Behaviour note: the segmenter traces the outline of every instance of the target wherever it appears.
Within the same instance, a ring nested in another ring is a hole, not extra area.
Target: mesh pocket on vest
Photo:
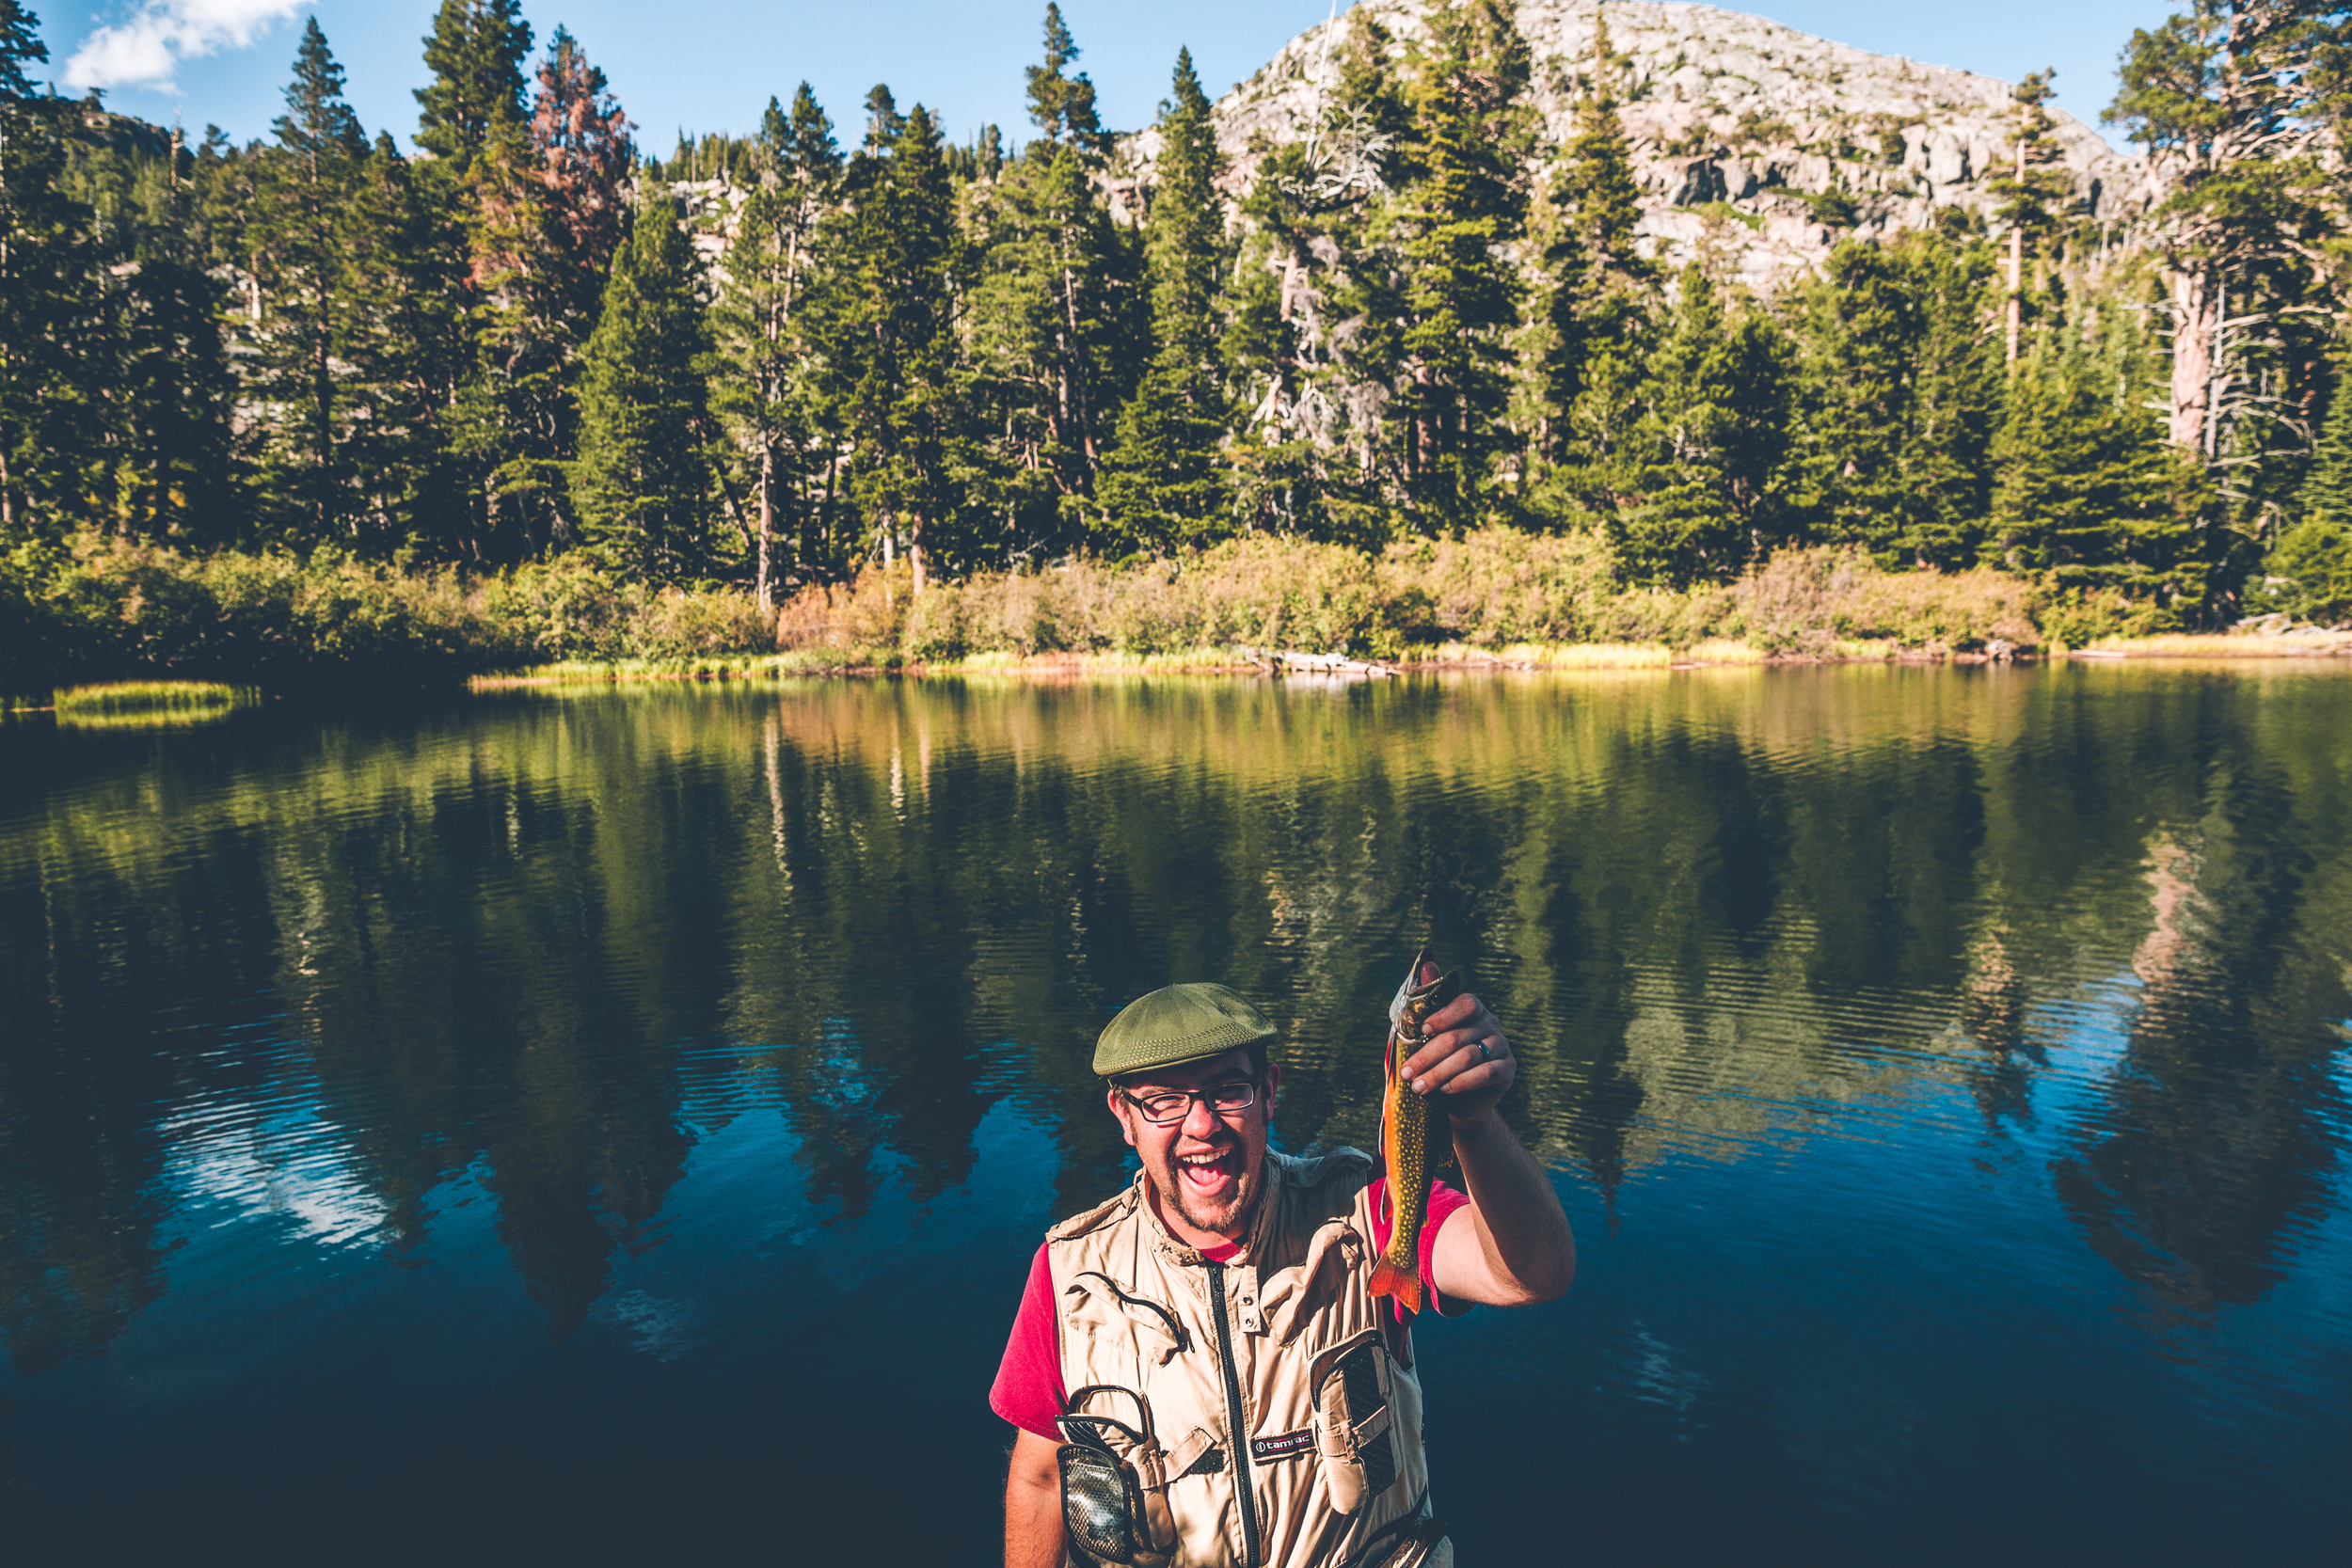
[[[1376,1343],[1366,1343],[1343,1358],[1339,1366],[1351,1426],[1360,1432],[1386,1404],[1381,1388],[1377,1358],[1382,1353]],[[1365,1472],[1364,1489],[1367,1496],[1376,1496],[1392,1484],[1395,1475],[1391,1431],[1384,1431],[1359,1450]]]
[[[1064,1519],[1073,1540],[1090,1557],[1108,1563],[1130,1563],[1136,1558],[1134,1508],[1127,1471],[1114,1457],[1070,1444],[1059,1449]]]

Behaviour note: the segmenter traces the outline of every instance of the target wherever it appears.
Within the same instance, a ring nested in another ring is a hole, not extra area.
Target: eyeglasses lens
[[[1198,1098],[1205,1101],[1215,1113],[1226,1114],[1245,1109],[1253,1102],[1255,1085],[1247,1081],[1234,1081],[1190,1092],[1174,1091],[1131,1098],[1149,1121],[1156,1125],[1168,1125],[1182,1121],[1189,1113],[1192,1100]]]

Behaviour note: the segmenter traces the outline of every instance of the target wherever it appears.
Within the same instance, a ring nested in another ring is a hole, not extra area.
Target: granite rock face
[[[1660,261],[1675,266],[1709,247],[1760,292],[1772,290],[1823,258],[1836,235],[1804,198],[1836,190],[1851,203],[1852,232],[1876,236],[1926,226],[1941,207],[1990,211],[1998,203],[1985,177],[2012,157],[2018,113],[2007,81],[1864,52],[1755,17],[1705,5],[1610,0],[1605,12],[1613,52],[1629,59],[1614,84],[1643,196],[1640,231]],[[1336,50],[1349,24],[1346,15],[1305,32],[1213,107],[1230,196],[1239,198],[1255,179],[1254,142],[1304,140],[1337,84]],[[1532,100],[1542,123],[1538,178],[1548,182],[1592,59],[1595,0],[1518,0],[1517,18],[1534,62]],[[2103,222],[2126,222],[2153,196],[2144,160],[2117,155],[2089,125],[2054,109],[2062,179],[2075,212]],[[1159,150],[1156,130],[1124,139],[1112,198],[1132,210]],[[1361,0],[1403,49],[1423,32],[1429,0]]]

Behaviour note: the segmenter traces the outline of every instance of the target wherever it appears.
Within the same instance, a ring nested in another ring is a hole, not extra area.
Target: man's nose
[[[1205,1096],[1196,1095],[1190,1098],[1182,1129],[1188,1137],[1204,1141],[1212,1137],[1222,1123],[1211,1107]]]

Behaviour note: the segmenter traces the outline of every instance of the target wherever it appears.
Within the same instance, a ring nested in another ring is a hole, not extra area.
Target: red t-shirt
[[[1050,1263],[1046,1245],[1041,1243],[1033,1260],[1023,1297],[989,1400],[995,1413],[1017,1427],[1054,1441],[1061,1440],[1054,1420],[1065,1411],[1066,1388],[1059,1361]],[[1466,1196],[1439,1181],[1432,1183],[1425,1222],[1419,1236],[1420,1271],[1432,1308],[1441,1315],[1454,1315],[1434,1286],[1432,1260],[1436,1237],[1448,1218],[1470,1202]],[[1385,1249],[1391,1233],[1383,1176],[1371,1181],[1369,1198],[1375,1231],[1375,1251]],[[1201,1250],[1202,1258],[1222,1262],[1242,1250],[1237,1243]]]

